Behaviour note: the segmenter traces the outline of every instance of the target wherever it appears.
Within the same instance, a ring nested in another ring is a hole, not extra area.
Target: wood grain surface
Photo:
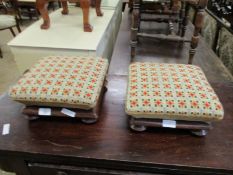
[[[20,114],[23,105],[12,101],[6,96],[2,96],[0,102],[0,128],[6,123],[11,124],[10,135],[0,136],[0,158],[20,157],[32,163],[42,163],[51,162],[69,165],[77,164],[77,162],[83,166],[113,169],[126,170],[130,170],[142,172],[157,172],[168,173],[189,174],[200,172],[204,174],[214,173],[218,174],[229,174],[233,173],[233,117],[233,83],[216,83],[212,85],[222,101],[225,111],[225,116],[224,120],[213,124],[213,128],[206,137],[202,138],[191,136],[189,132],[184,130],[180,130],[157,128],[150,129],[146,132],[140,133],[132,132],[128,127],[127,117],[124,111],[127,76],[108,76],[108,90],[104,97],[104,102],[99,121],[95,124],[91,125],[86,125],[76,120],[62,119],[64,120],[52,120],[48,118],[41,119],[34,121],[28,121]]]

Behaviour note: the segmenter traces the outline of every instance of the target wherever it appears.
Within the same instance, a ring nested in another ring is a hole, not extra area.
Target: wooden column
[[[96,0],[95,3],[96,12],[97,16],[103,16],[103,11],[102,13],[100,6],[101,8],[101,0]]]
[[[179,36],[182,36],[183,22],[185,15],[185,5],[184,1],[181,0],[181,7],[179,17],[180,18],[179,21],[179,25],[178,32]]]
[[[90,1],[88,0],[80,0],[80,5],[82,9],[83,13],[83,21],[84,31],[87,32],[92,32],[93,28],[90,24],[89,21],[89,15]]]
[[[131,26],[131,56],[132,58],[135,57],[136,48],[137,42],[137,35],[139,27],[139,13],[141,0],[134,0],[133,5],[132,23]]]
[[[189,3],[181,2],[185,4],[182,5],[185,6],[184,19],[183,17],[182,28],[181,37],[184,37],[188,23],[189,13],[190,6]]]
[[[203,26],[204,17],[205,13],[205,10],[208,0],[199,0],[197,6],[196,4],[197,10],[197,12],[195,17],[194,26],[194,30],[193,35],[191,41],[191,47],[189,53],[189,59],[188,63],[191,64],[192,64],[194,55],[195,55],[197,46],[198,46],[199,38],[199,34]]]
[[[47,4],[48,4],[47,0],[36,0],[36,6],[40,13],[43,20],[43,24],[41,25],[41,29],[48,29],[50,26],[50,19],[48,15]]]

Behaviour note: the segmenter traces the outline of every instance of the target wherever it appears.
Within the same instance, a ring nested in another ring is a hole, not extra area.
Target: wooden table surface
[[[5,123],[11,124],[9,135],[0,135],[0,163],[12,163],[13,158],[20,158],[26,160],[30,163],[37,162],[54,162],[72,165],[78,162],[90,166],[112,169],[135,171],[143,173],[151,173],[198,174],[233,174],[233,89],[233,83],[214,83],[213,86],[220,98],[223,104],[225,112],[225,116],[224,120],[213,124],[213,128],[206,137],[201,138],[190,135],[189,131],[159,128],[150,129],[143,133],[136,133],[129,130],[127,123],[127,116],[124,111],[124,104],[127,81],[127,76],[108,76],[108,90],[105,95],[100,120],[95,124],[91,125],[87,125],[75,120],[52,120],[48,118],[32,121],[27,120],[19,113],[24,105],[11,101],[6,95],[1,97],[0,104],[0,131]]]

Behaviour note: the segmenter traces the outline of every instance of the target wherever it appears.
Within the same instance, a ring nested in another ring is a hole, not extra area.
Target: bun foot
[[[196,136],[203,137],[207,135],[208,133],[208,131],[206,130],[194,130],[190,132],[192,133],[192,134]]]
[[[97,119],[81,119],[82,122],[86,124],[93,124],[97,122]]]
[[[89,24],[84,24],[84,32],[92,32],[93,31],[93,27]]]
[[[49,28],[50,26],[50,22],[46,22],[46,20],[40,27],[40,28],[45,30]]]
[[[102,12],[99,10],[96,11],[97,16],[103,16],[103,12]]]
[[[60,12],[64,15],[66,15],[70,12],[67,10],[63,10]]]

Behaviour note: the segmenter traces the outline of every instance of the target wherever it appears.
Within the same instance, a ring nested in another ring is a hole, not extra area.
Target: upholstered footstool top
[[[105,77],[108,67],[108,60],[100,58],[84,57],[72,57],[54,56],[50,56],[42,59],[29,70],[17,83],[17,84],[10,88],[9,93],[13,100],[21,102],[27,105],[49,106],[62,107],[76,108],[85,109],[89,109],[93,108],[96,104],[100,94],[102,88],[104,84]]]
[[[136,118],[152,118],[174,120],[201,121],[209,121],[222,120],[224,113],[223,108],[217,96],[207,80],[202,70],[198,67],[193,65],[175,64],[142,63],[132,63],[129,68],[129,75],[127,95],[126,106],[126,113]]]

